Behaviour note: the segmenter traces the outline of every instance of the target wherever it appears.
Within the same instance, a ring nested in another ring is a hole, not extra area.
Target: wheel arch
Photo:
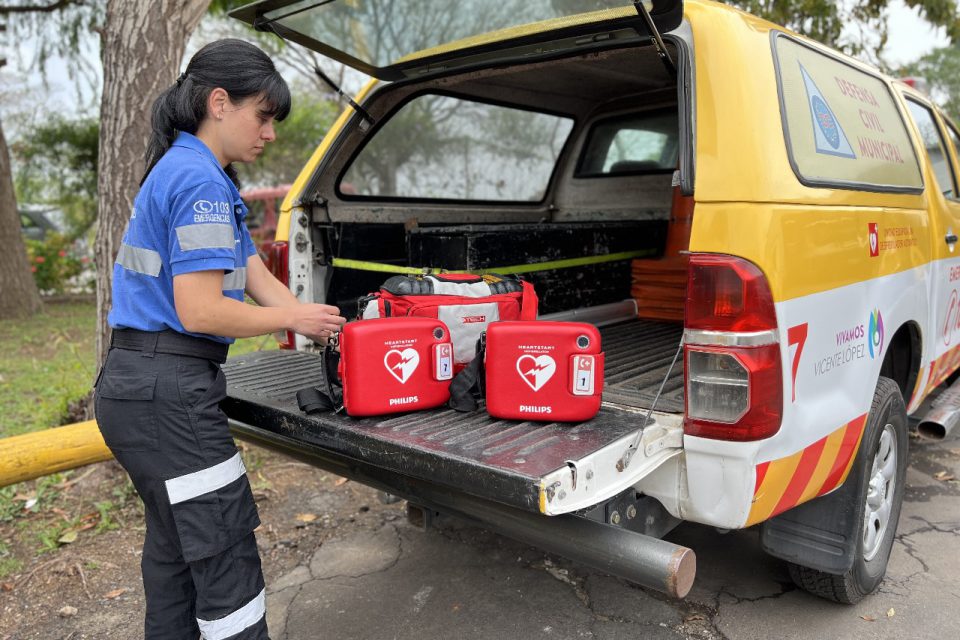
[[[909,407],[921,367],[922,355],[922,335],[919,325],[914,321],[908,321],[901,325],[893,335],[888,346],[878,375],[895,381],[900,390],[905,404]]]

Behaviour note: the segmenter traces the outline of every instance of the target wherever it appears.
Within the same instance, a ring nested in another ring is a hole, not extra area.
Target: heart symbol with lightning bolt
[[[521,377],[535,392],[542,388],[545,383],[549,381],[556,371],[556,364],[553,358],[548,355],[533,356],[524,353],[516,362],[516,368]]]
[[[414,348],[406,348],[402,350],[393,349],[387,352],[384,357],[384,364],[388,372],[396,378],[399,382],[404,383],[408,380],[419,364],[420,359],[419,354]]]

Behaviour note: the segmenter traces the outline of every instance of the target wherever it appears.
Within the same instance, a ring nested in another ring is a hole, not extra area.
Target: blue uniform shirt
[[[113,272],[113,305],[108,317],[110,327],[157,331],[168,329],[229,344],[233,338],[187,332],[177,316],[173,292],[173,276],[207,270],[224,270],[223,294],[240,301],[244,299],[247,259],[257,251],[244,222],[247,211],[236,188],[207,146],[195,136],[181,131],[171,147],[152,169],[134,201],[134,208],[122,241]]]

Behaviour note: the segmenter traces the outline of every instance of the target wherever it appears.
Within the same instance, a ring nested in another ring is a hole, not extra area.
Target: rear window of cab
[[[791,164],[798,179],[805,185],[834,187],[860,190],[919,193],[924,188],[918,160],[902,115],[889,87],[883,80],[840,59],[819,51],[776,30],[771,36],[776,67],[784,137]]]
[[[679,154],[679,134],[678,115],[675,109],[648,113],[623,115],[598,121],[592,126],[577,166],[575,177],[581,178],[667,172],[673,172],[677,165]]]

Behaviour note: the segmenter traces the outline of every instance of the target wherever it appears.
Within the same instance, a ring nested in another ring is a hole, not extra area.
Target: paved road
[[[386,521],[379,529],[347,528],[315,550],[309,562],[298,566],[269,585],[268,614],[274,640],[328,638],[364,640],[442,638],[501,640],[537,638],[724,638],[730,640],[808,638],[883,638],[942,639],[958,637],[956,613],[960,608],[960,483],[945,478],[960,477],[960,438],[956,435],[943,443],[913,442],[905,505],[887,577],[879,592],[854,607],[825,602],[794,588],[782,563],[760,552],[756,530],[720,534],[709,528],[684,524],[669,539],[694,549],[698,556],[698,577],[692,593],[683,601],[672,600],[479,529],[449,521],[424,533],[401,520]]]

